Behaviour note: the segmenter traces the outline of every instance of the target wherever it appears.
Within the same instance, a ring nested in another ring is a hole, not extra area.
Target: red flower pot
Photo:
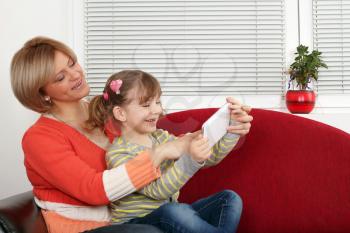
[[[315,105],[315,99],[316,99],[314,91],[302,90],[288,90],[286,94],[286,103],[288,110],[292,113],[305,113],[303,114],[309,113],[312,111]]]

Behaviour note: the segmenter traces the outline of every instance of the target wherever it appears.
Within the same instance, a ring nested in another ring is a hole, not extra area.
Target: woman
[[[56,232],[75,233],[90,230],[89,232],[154,232],[158,229],[127,225],[117,225],[109,226],[110,215],[107,204],[133,192],[143,187],[160,176],[159,165],[164,159],[176,159],[187,150],[190,135],[140,154],[126,163],[110,170],[106,170],[105,161],[105,153],[109,140],[105,132],[98,128],[87,130],[85,122],[88,118],[88,103],[82,99],[89,94],[89,87],[85,79],[84,72],[77,62],[76,56],[72,50],[62,43],[52,39],[41,37],[37,37],[28,41],[14,56],[11,65],[11,82],[14,94],[22,104],[32,110],[42,114],[35,124],[28,129],[23,137],[22,144],[25,157],[25,165],[28,177],[33,186],[33,191],[37,205],[41,207],[49,232]],[[244,114],[245,123],[241,125],[242,130],[249,131],[251,116]]]

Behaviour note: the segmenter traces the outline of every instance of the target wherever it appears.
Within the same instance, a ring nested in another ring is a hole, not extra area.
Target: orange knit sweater
[[[36,198],[44,203],[51,203],[58,204],[81,207],[82,206],[99,206],[106,205],[111,201],[119,199],[122,196],[133,192],[159,177],[159,170],[154,168],[152,163],[148,154],[144,153],[135,158],[114,171],[110,170],[106,172],[105,151],[92,142],[78,131],[68,125],[46,117],[42,116],[32,127],[28,129],[23,138],[22,145],[25,157],[24,162],[29,180],[33,186],[33,191]],[[96,226],[78,217],[77,215],[77,219],[61,217],[50,213],[56,210],[44,212],[44,216],[51,232],[63,232],[62,230],[56,231],[51,227],[55,225],[61,226],[65,224],[56,224],[58,220],[67,221],[67,229],[76,227],[80,230],[89,229]],[[50,219],[55,219],[55,224],[50,224]],[[86,224],[87,227],[77,227],[77,225]],[[103,222],[96,225],[104,225],[107,223]]]

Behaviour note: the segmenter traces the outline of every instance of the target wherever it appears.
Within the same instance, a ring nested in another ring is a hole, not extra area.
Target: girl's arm
[[[188,180],[191,177],[203,166],[190,158],[192,157],[186,155],[182,155],[177,161],[170,159],[162,163],[160,166],[162,173],[161,177],[137,191],[147,196],[159,200],[167,199],[175,194]],[[119,166],[128,161],[135,156],[134,148],[129,148],[126,146],[122,146],[117,139],[107,154],[107,166],[111,168],[114,167]],[[161,145],[158,146],[154,149],[165,148],[178,151],[183,154],[187,146],[189,138],[184,138],[189,136],[185,136],[182,138],[176,139],[176,137],[163,130],[158,130],[153,135]]]
[[[154,199],[163,200],[167,199],[177,193],[184,184],[205,164],[196,161],[189,155],[187,155],[191,143],[194,137],[200,133],[198,132],[191,134],[187,134],[178,139],[174,136],[163,130],[158,130],[153,134],[157,139],[157,141],[164,146],[168,147],[168,144],[174,143],[178,143],[176,149],[182,151],[182,156],[176,161],[172,160],[168,160],[161,164],[162,176],[156,180],[145,186],[145,187],[138,191],[139,192],[149,197]],[[169,143],[162,144],[162,143],[167,142]]]
[[[205,161],[205,167],[212,166],[213,166],[219,163],[227,156],[237,143],[239,139],[236,134],[226,133],[211,149],[211,154],[209,158]]]
[[[230,116],[231,118],[230,125],[228,128],[228,132],[212,147],[211,151],[211,155],[206,162],[205,166],[212,166],[217,164],[221,162],[226,156],[234,147],[237,143],[239,139],[236,135],[243,136],[249,132],[251,124],[249,123],[253,120],[252,116],[248,115],[251,109],[248,107],[241,105],[241,103],[231,97],[227,97],[227,102],[231,104],[229,105],[230,111]],[[237,122],[234,125],[233,122]]]
[[[168,168],[162,173],[161,177],[155,180],[138,191],[140,193],[151,198],[159,200],[163,200],[167,199],[171,197],[181,189],[187,182],[203,165],[191,159],[191,157],[187,155],[183,155],[181,158],[176,161],[169,161],[165,166]]]

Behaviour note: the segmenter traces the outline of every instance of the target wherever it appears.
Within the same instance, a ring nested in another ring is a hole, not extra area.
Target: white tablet
[[[227,132],[227,127],[229,126],[230,120],[230,116],[229,105],[227,102],[226,104],[216,111],[202,126],[202,128],[203,136],[208,138],[208,142],[210,147],[211,147],[217,143]]]

